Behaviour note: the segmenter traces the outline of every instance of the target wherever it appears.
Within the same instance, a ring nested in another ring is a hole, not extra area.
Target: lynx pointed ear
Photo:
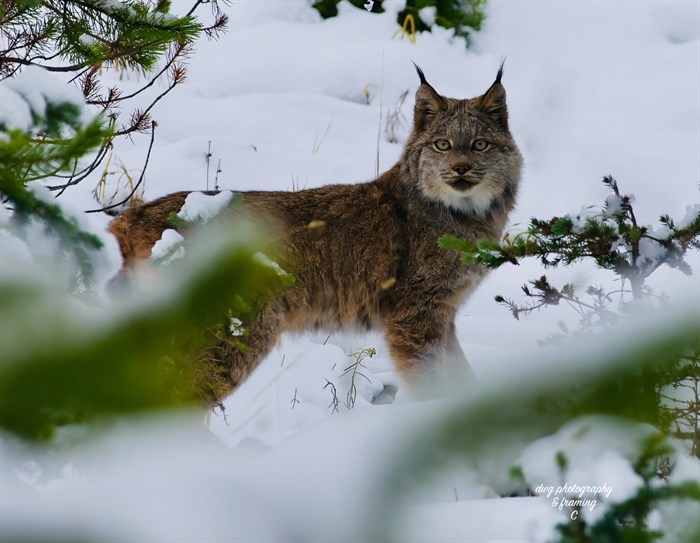
[[[497,73],[496,79],[489,89],[482,96],[477,99],[477,107],[483,111],[506,130],[508,130],[508,115],[506,101],[506,93],[505,89],[501,83],[501,79],[503,74],[503,61]]]
[[[447,104],[444,98],[439,95],[435,90],[427,81],[423,72],[418,65],[414,64],[418,74],[421,84],[416,93],[414,115],[414,124],[415,128],[420,130],[430,118],[438,112],[447,108]]]

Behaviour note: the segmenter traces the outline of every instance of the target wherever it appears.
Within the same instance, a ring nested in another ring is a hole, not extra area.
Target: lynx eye
[[[448,140],[443,139],[439,139],[434,142],[435,147],[439,150],[441,151],[445,151],[450,150],[451,146]]]
[[[486,140],[482,139],[478,139],[474,141],[473,145],[473,149],[477,151],[483,151],[487,149],[489,145],[489,144]]]

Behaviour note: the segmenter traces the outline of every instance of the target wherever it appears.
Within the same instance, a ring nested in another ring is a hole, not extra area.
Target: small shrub
[[[552,285],[545,275],[521,287],[528,301],[520,304],[502,295],[495,296],[495,301],[508,308],[515,318],[541,308],[563,304],[569,305],[579,316],[579,327],[572,334],[564,323],[560,323],[560,333],[546,338],[545,343],[561,342],[571,335],[585,335],[592,338],[630,320],[633,315],[655,310],[666,301],[666,296],[655,295],[647,283],[648,278],[660,268],[668,266],[690,276],[692,269],[685,259],[690,251],[700,249],[700,205],[688,206],[685,217],[676,222],[667,215],[660,216],[656,227],[641,221],[635,213],[633,196],[622,194],[616,181],[610,176],[602,181],[611,191],[602,208],[587,207],[575,215],[565,215],[545,220],[533,218],[527,228],[520,232],[508,231],[500,243],[484,240],[475,243],[447,236],[440,240],[441,247],[459,250],[465,263],[482,265],[494,269],[506,263],[518,264],[524,258],[537,258],[547,268],[570,265],[583,261],[593,261],[598,267],[613,272],[616,280],[612,287],[588,286],[582,296],[571,282],[560,287]],[[597,402],[604,402],[606,398],[624,388],[635,391],[628,406],[643,415],[645,420],[676,437],[687,441],[692,454],[700,457],[700,436],[697,429],[700,418],[700,336],[696,336],[696,341],[686,350],[643,370],[628,373],[621,381],[610,383],[595,396]]]
[[[471,31],[479,31],[485,18],[485,7],[488,0],[407,0],[405,8],[398,13],[397,22],[402,28],[415,28],[415,31],[429,31],[435,25],[454,30],[455,35],[463,37],[468,40]],[[320,0],[313,3],[313,7],[317,9],[323,18],[337,17],[338,12],[337,5],[340,0]],[[365,0],[349,0],[352,5],[358,8],[367,10],[373,13],[380,13],[384,11],[381,0],[376,0],[371,4]]]

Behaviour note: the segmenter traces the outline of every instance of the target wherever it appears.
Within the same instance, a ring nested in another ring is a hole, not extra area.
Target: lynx
[[[485,94],[471,99],[446,98],[437,93],[416,65],[420,83],[415,96],[413,127],[399,162],[375,180],[359,184],[331,185],[294,192],[243,191],[239,206],[256,217],[264,217],[276,229],[275,237],[281,237],[280,264],[297,279],[279,298],[265,302],[245,325],[245,351],[221,343],[216,357],[226,377],[226,386],[211,398],[215,403],[236,388],[269,352],[282,332],[300,332],[322,329],[331,332],[349,328],[383,331],[394,366],[414,398],[442,395],[450,388],[461,390],[473,380],[473,373],[456,337],[454,320],[459,307],[485,275],[484,267],[463,264],[458,253],[439,248],[438,237],[448,234],[472,240],[499,238],[515,203],[523,159],[509,130],[505,90],[501,83],[503,65]],[[177,192],[123,212],[108,227],[117,238],[124,261],[122,276],[140,259],[147,259],[165,229],[173,228],[169,217],[180,210],[190,192]]]

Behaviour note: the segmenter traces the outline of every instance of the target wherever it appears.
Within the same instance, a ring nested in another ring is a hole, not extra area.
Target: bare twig
[[[120,207],[130,200],[143,181],[150,157],[155,137],[155,129],[157,125],[156,121],[151,121],[151,136],[147,154],[143,168],[139,179],[128,196],[115,204],[96,209],[88,210],[85,213],[94,213],[103,212]]]
[[[328,407],[331,408],[332,406],[332,414],[339,412],[339,403],[340,405],[339,399],[337,395],[337,390],[334,384],[326,378],[326,385],[323,386],[322,391],[329,387],[332,395],[332,400]]]
[[[217,166],[215,178],[215,190],[220,190],[219,181],[219,175],[222,171],[221,166],[221,159],[218,159],[217,164]]]
[[[212,411],[216,416],[216,409],[218,408],[220,411],[226,426],[230,426],[229,425],[226,413],[226,409],[223,403],[222,402],[218,402],[212,407]]]
[[[209,190],[209,185],[210,165],[210,161],[212,156],[211,149],[211,140],[209,140],[208,143],[208,149],[206,153],[205,152],[206,170],[206,189]]]
[[[355,405],[357,393],[356,380],[357,375],[362,377],[371,383],[370,379],[360,371],[360,368],[366,368],[363,363],[366,357],[372,358],[376,353],[376,349],[369,347],[350,354],[356,360],[342,372],[341,377],[350,374],[350,386],[347,393],[345,405],[348,409],[352,409]]]

